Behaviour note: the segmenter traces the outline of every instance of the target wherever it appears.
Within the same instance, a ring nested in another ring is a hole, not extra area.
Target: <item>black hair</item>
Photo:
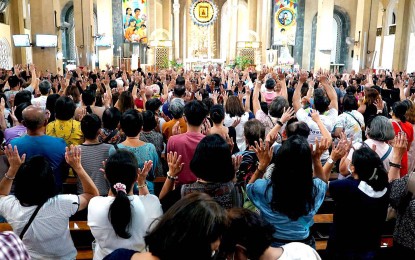
[[[109,209],[108,218],[117,236],[126,239],[130,238],[132,236],[128,230],[131,223],[132,214],[131,210],[132,206],[128,195],[137,179],[137,172],[138,164],[135,155],[129,151],[124,149],[119,149],[107,159],[105,167],[105,175],[110,185],[111,191],[116,196]],[[119,183],[126,186],[125,192],[120,190],[117,191],[114,186]]]
[[[173,90],[173,92],[174,96],[179,97],[183,97],[185,95],[186,89],[184,85],[176,85]]]
[[[388,174],[381,161],[377,153],[368,147],[362,146],[362,148],[355,150],[353,154],[351,162],[355,169],[354,171],[358,176],[360,180],[365,181],[369,185],[376,191],[381,191],[388,186]]]
[[[178,76],[176,79],[176,85],[184,86],[185,84],[185,78],[181,76]]]
[[[15,87],[19,86],[20,82],[19,78],[16,76],[10,76],[8,79],[8,83],[11,89],[15,88]]]
[[[134,14],[136,11],[141,11],[141,9],[139,8],[135,8],[134,10]]]
[[[314,108],[321,114],[322,114],[327,111],[328,108],[330,104],[330,100],[324,95],[324,90],[320,89],[316,89],[314,93]]]
[[[31,206],[43,204],[50,198],[54,197],[58,194],[52,169],[48,161],[45,157],[37,155],[25,160],[27,161],[21,165],[16,175],[15,184],[15,195],[22,206]]]
[[[92,114],[93,112],[90,106],[96,101],[96,93],[95,91],[90,89],[86,89],[82,94],[82,101],[85,106],[86,106],[86,110],[88,114]]]
[[[222,105],[213,105],[210,110],[210,117],[215,124],[219,124],[224,120],[225,116],[225,114],[224,109]]]
[[[231,181],[235,177],[235,173],[232,162],[232,155],[229,146],[223,137],[217,134],[208,135],[201,140],[197,146],[193,157],[190,163],[190,167],[191,171],[195,174],[195,176],[208,182],[223,183]],[[221,165],[221,167],[217,167],[217,165]]]
[[[110,80],[109,84],[111,89],[116,88],[117,88],[117,81],[115,80]]]
[[[206,107],[207,111],[210,111],[211,108],[214,104],[213,99],[208,97],[203,99],[202,98],[202,102]]]
[[[121,113],[117,108],[113,107],[112,107],[104,110],[102,117],[103,125],[104,128],[109,130],[113,130],[117,128],[121,118]]]
[[[49,92],[51,88],[52,87],[50,82],[46,80],[43,80],[43,81],[39,83],[39,90],[42,96],[43,95],[47,95]]]
[[[314,185],[313,178],[312,157],[310,147],[307,139],[298,135],[295,135],[288,138],[282,145],[273,159],[275,167],[271,176],[272,195],[271,206],[272,210],[282,213],[292,220],[296,221],[302,216],[308,215],[314,208],[316,193],[316,189]]]
[[[199,126],[202,124],[206,117],[208,112],[205,105],[200,101],[199,101],[194,100],[187,103],[184,108],[184,113],[186,117],[187,123],[192,126]]]
[[[274,241],[273,234],[275,230],[274,226],[267,222],[257,213],[244,208],[233,208],[228,210],[229,226],[221,240],[220,248],[220,252],[228,255],[236,252],[236,245],[240,245],[246,248],[246,254],[249,259],[259,259]]]
[[[81,129],[85,139],[95,139],[97,136],[101,127],[101,121],[99,117],[95,114],[89,114],[84,116],[81,122]]]
[[[143,131],[151,131],[156,128],[157,124],[156,117],[155,119],[155,114],[151,111],[149,110],[145,110],[147,111],[142,112],[143,124]]]
[[[405,103],[401,102],[395,102],[392,107],[392,109],[394,116],[401,120],[401,122],[405,123],[406,121],[406,117],[405,115],[408,108],[408,107]]]
[[[32,93],[30,91],[26,90],[19,91],[21,92],[16,93],[14,101],[14,106],[17,106],[21,104],[22,103],[26,103],[26,102],[30,103],[32,98]]]
[[[263,111],[267,116],[269,111],[268,108],[268,104],[265,102],[260,102],[260,106],[262,111]]]
[[[132,10],[130,9],[132,8],[128,7],[126,9],[126,16],[128,14],[128,10]]]
[[[310,133],[310,129],[306,122],[299,121],[295,118],[293,118],[293,119],[287,122],[286,131],[287,138],[292,136],[297,135],[301,136],[307,139]]]
[[[55,105],[55,115],[56,119],[63,120],[70,120],[74,115],[76,108],[76,106],[74,102],[71,98],[66,96],[61,96],[63,97],[58,98]]]
[[[120,121],[121,128],[127,137],[136,137],[140,132],[142,128],[143,124],[143,119],[141,114],[135,109],[130,109],[126,111],[126,112],[122,114]]]
[[[276,87],[276,83],[274,79],[272,78],[270,78],[266,80],[265,84],[265,88],[268,89],[272,89],[270,90],[274,89],[275,85]]]
[[[343,98],[343,107],[344,111],[348,111],[357,110],[358,108],[358,103],[356,98],[353,94],[349,94],[347,93]]]
[[[19,123],[21,123],[23,119],[22,114],[23,110],[27,107],[31,105],[30,103],[26,102],[27,103],[18,104],[20,105],[16,106],[15,113],[15,115]]]
[[[46,109],[50,111],[50,115],[49,122],[51,122],[55,120],[55,107],[57,99],[61,96],[58,94],[52,94],[48,96],[46,102]]]
[[[204,260],[208,260],[212,258],[212,251],[211,244],[219,239],[225,232],[227,225],[227,220],[226,211],[208,195],[204,193],[191,193],[177,202],[166,212],[145,237],[145,242],[151,254],[163,260],[168,259],[178,259],[189,260],[193,259]]]
[[[247,121],[244,126],[244,135],[247,145],[251,146],[255,145],[255,141],[259,142],[259,138],[260,139],[264,140],[265,136],[265,129],[264,125],[258,120],[256,119],[252,119],[248,121]]]
[[[148,100],[147,101],[145,105],[146,110],[149,110],[153,112],[153,113],[157,113],[156,112],[160,107],[161,105],[162,107],[162,102],[157,98],[152,98]]]

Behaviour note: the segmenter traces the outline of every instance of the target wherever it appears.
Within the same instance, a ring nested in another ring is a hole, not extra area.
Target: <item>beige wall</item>
[[[4,37],[8,42],[11,47],[12,55],[14,51],[16,51],[17,48],[12,47],[13,45],[12,38],[11,40],[10,26],[5,24],[0,23],[0,38],[2,38]],[[10,56],[11,61],[11,65],[15,64],[14,63],[13,58],[13,54],[11,58]],[[11,68],[6,68],[9,69]]]

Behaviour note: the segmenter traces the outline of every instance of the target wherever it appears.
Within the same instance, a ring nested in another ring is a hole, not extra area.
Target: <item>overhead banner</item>
[[[217,17],[218,13],[218,9],[216,5],[210,0],[198,0],[193,3],[190,8],[190,15],[193,21],[196,25],[203,26],[208,26],[213,24]]]
[[[283,45],[285,46],[290,45],[295,45],[296,25],[297,25],[296,21],[297,17],[298,4],[298,0],[274,0],[275,2],[273,15],[274,23],[274,45]]]
[[[122,0],[123,16],[124,39],[128,42],[147,42],[147,31],[146,31],[148,12],[147,14],[148,8],[148,0]]]

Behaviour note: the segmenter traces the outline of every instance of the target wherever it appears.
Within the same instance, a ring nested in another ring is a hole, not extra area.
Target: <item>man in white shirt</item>
[[[334,123],[338,116],[338,106],[337,95],[333,86],[329,82],[326,76],[320,76],[320,82],[324,89],[316,89],[314,93],[314,101],[313,108],[319,112],[321,120],[328,131],[332,132]],[[306,111],[301,105],[301,87],[308,77],[308,73],[301,73],[298,86],[297,86],[293,95],[293,106],[296,112],[296,116],[298,120],[307,123],[310,129],[310,134],[307,141],[311,144],[314,144],[316,138],[320,140],[323,136],[316,122],[313,121],[309,112]],[[328,151],[326,151],[321,158],[324,163],[328,159],[329,155]]]
[[[46,104],[47,98],[50,92],[51,88],[51,84],[49,81],[45,80],[43,80],[39,85],[39,90],[41,94],[41,96],[36,98],[33,98],[31,101],[32,105],[38,106],[44,109],[46,108]]]

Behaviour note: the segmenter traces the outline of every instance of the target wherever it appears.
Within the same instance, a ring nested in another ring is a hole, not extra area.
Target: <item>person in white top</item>
[[[225,254],[226,259],[242,260],[251,259],[274,259],[295,260],[299,259],[316,260],[320,260],[321,259],[317,252],[311,247],[303,243],[296,242],[292,242],[280,247],[272,247],[274,227],[264,220],[261,216],[254,212],[243,208],[233,208],[228,211],[229,227],[222,237],[219,251]]]
[[[249,109],[249,104],[246,109],[244,108],[241,100],[236,96],[230,96],[224,95],[225,116],[224,125],[227,127],[234,126],[236,133],[236,144],[240,151],[245,151],[247,147],[246,146],[244,135],[244,127],[245,123],[249,120],[249,112],[245,112]]]
[[[372,149],[377,153],[383,164],[386,170],[389,171],[390,167],[389,163],[392,158],[393,150],[392,146],[388,145],[388,141],[395,139],[395,133],[393,128],[392,123],[389,119],[383,116],[376,116],[370,123],[367,127],[366,134],[368,139],[361,143],[355,143],[350,151],[347,156],[348,157],[343,157],[340,163],[339,170],[342,176],[346,177],[346,176],[350,175],[350,171],[349,166],[351,162],[354,150],[359,149],[363,145],[367,146]],[[394,176],[389,176],[389,180],[394,179]],[[338,179],[341,179],[340,174]]]
[[[43,110],[44,109],[46,108],[46,104],[47,98],[50,92],[52,86],[50,82],[46,80],[43,80],[39,85],[39,90],[41,94],[41,96],[32,99],[31,101],[32,105],[40,106]]]
[[[81,163],[81,154],[80,149],[73,146],[67,148],[65,156],[66,161],[76,172],[82,184],[84,193],[80,195],[59,195],[56,189],[55,181],[52,169],[47,160],[41,156],[34,156],[30,158],[25,162],[25,154],[20,157],[16,146],[14,150],[10,144],[5,150],[10,166],[8,171],[4,176],[0,183],[0,215],[4,216],[12,227],[14,232],[20,236],[26,247],[30,255],[31,259],[53,260],[58,259],[76,259],[77,252],[72,241],[69,229],[69,217],[73,215],[77,212],[86,208],[91,198],[99,194],[97,189],[87,173],[83,169]],[[12,183],[16,177],[15,190],[15,195],[9,195]],[[28,220],[34,217],[32,221]]]
[[[338,116],[338,104],[337,95],[333,86],[329,82],[326,76],[320,76],[320,83],[324,89],[316,89],[314,92],[314,101],[313,108],[319,112],[321,120],[328,131],[332,132],[333,128],[333,124],[336,120]],[[303,71],[300,75],[299,81],[293,95],[293,106],[296,112],[296,116],[298,120],[307,123],[310,129],[310,134],[307,141],[311,144],[315,144],[315,139],[321,139],[323,136],[316,122],[312,119],[311,114],[306,111],[301,105],[301,87],[306,81],[308,77],[308,73]],[[327,150],[321,157],[323,165],[328,158],[329,154]]]
[[[88,224],[96,241],[96,246],[94,254],[94,259],[102,259],[115,250],[119,248],[124,248],[139,251],[146,251],[144,237],[150,225],[154,220],[162,215],[162,209],[159,200],[156,196],[149,194],[146,183],[146,177],[152,166],[152,161],[145,162],[143,169],[139,169],[136,157],[130,152],[122,149],[117,151],[109,157],[105,165],[105,175],[110,184],[110,189],[108,197],[99,196],[92,199],[88,209]],[[133,194],[133,186],[138,181],[139,196]]]

